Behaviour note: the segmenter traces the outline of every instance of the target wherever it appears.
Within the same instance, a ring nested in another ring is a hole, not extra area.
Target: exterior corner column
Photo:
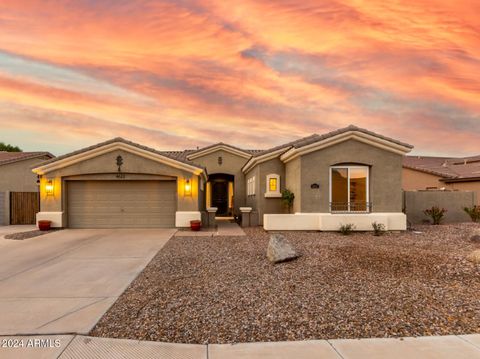
[[[207,210],[208,214],[207,219],[207,226],[210,227],[215,227],[216,225],[216,218],[215,220],[216,213],[218,209],[217,207],[208,207]]]
[[[241,207],[238,209],[240,209],[242,216],[241,226],[244,227],[250,227],[250,214],[252,211],[252,207]]]

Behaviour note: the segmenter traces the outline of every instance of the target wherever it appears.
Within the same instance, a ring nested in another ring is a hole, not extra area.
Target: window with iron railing
[[[370,212],[372,205],[369,201],[369,167],[365,166],[333,166],[330,170],[330,212]]]

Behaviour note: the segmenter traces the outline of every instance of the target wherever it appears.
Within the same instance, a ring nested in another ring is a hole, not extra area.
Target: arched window
[[[330,204],[331,212],[369,212],[370,208],[369,195],[369,167],[365,166],[360,166],[340,165],[338,166],[332,166],[330,170]]]

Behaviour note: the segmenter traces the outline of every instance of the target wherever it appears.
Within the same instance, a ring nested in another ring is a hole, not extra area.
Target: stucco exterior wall
[[[255,166],[249,171],[245,174],[245,193],[247,193],[246,190],[246,186],[248,182],[248,180],[254,177],[255,177],[255,195],[252,195],[246,196],[246,205],[247,207],[251,207],[253,211],[258,211],[258,198],[261,194],[260,191],[259,178],[260,174],[259,176],[260,171],[258,166]]]
[[[402,189],[406,191],[417,190],[421,190],[434,187],[439,188],[446,187],[445,183],[439,181],[442,177],[431,174],[406,168],[402,168]]]
[[[430,218],[423,213],[424,210],[433,206],[436,206],[447,209],[447,212],[442,223],[471,222],[470,218],[463,210],[464,207],[471,207],[476,201],[476,193],[471,191],[438,191],[431,190],[427,191],[405,191],[405,210],[408,220],[414,224],[419,224]]]
[[[248,159],[223,150],[218,150],[216,151],[191,160],[194,163],[200,165],[206,168],[209,175],[220,173],[228,174],[234,176],[234,210],[235,214],[240,214],[239,207],[243,207],[247,205],[246,194],[246,186],[245,177],[241,169],[248,160]],[[218,164],[218,157],[222,157],[222,163]]]
[[[0,225],[8,225],[10,222],[10,202],[9,200],[10,192],[38,192],[37,175],[33,173],[31,168],[49,159],[48,155],[36,158],[24,160],[0,166],[0,193],[2,197],[0,201]]]
[[[81,175],[86,179],[106,179],[124,181],[145,178],[149,176],[137,176],[142,175],[169,176],[167,178],[177,178],[177,211],[199,211],[199,177],[190,173],[146,158],[144,158],[123,150],[114,150],[114,151],[50,172],[42,176],[41,181],[41,212],[60,212],[65,211],[66,205],[66,186],[67,180],[78,179],[82,179]],[[117,171],[116,159],[119,155],[123,157],[122,173],[125,173],[125,178],[119,179],[116,177]],[[48,180],[54,181],[54,196],[48,196],[45,192],[45,185]],[[192,196],[184,196],[184,184],[187,179],[191,180],[192,192]]]
[[[454,190],[465,191],[473,191],[476,195],[476,205],[480,205],[480,181],[472,181],[468,182],[458,182],[446,183],[445,182],[446,188]]]
[[[25,160],[24,160],[0,166],[0,191],[23,192],[38,192],[37,179],[37,175],[32,172],[32,167],[43,162],[50,157],[43,157]]]
[[[310,213],[320,212],[329,213],[329,175],[331,166],[341,164],[357,164],[370,166],[369,181],[370,202],[372,202],[372,212],[380,212],[385,213],[402,211],[402,156],[355,140],[347,140],[347,141],[301,156],[301,176],[300,180],[301,186],[301,212]],[[319,184],[319,189],[312,189],[310,185],[314,183]]]
[[[301,157],[291,160],[285,164],[285,188],[290,190],[294,194],[295,198],[293,204],[293,208],[292,210],[294,213],[301,212],[301,199],[302,195],[301,186]]]

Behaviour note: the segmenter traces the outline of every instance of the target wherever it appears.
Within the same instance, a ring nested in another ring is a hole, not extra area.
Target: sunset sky
[[[322,133],[352,124],[413,144],[416,154],[457,155],[480,155],[480,0],[423,0],[267,1],[183,0],[173,1],[70,0],[0,0],[0,140],[30,150],[45,150],[60,154],[118,136],[159,149],[193,148],[221,141],[246,148],[266,148],[314,133]]]

